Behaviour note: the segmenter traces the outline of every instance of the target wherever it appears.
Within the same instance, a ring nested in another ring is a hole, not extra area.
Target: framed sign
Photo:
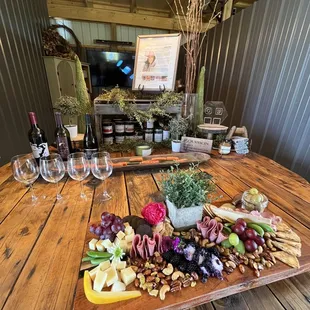
[[[177,68],[180,45],[181,34],[177,33],[177,34],[151,35],[140,35],[137,39],[137,45],[135,57],[134,77],[132,87],[133,90],[147,90],[151,91],[168,90],[174,91],[175,86],[176,72]]]
[[[211,153],[212,148],[213,140],[204,139],[188,137],[182,137],[181,142],[181,152],[196,152]]]

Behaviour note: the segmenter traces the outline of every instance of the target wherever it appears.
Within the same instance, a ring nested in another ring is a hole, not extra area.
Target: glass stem
[[[82,180],[81,182],[80,180],[80,185],[81,191],[80,195],[81,197],[85,197],[84,189],[83,184]]]
[[[56,183],[57,193],[56,197],[57,199],[61,199],[62,197],[59,190],[59,185],[57,181]]]
[[[31,184],[29,185],[30,189],[31,197],[32,197],[32,201],[36,201],[37,200],[37,196],[36,198],[33,187],[33,184]]]
[[[103,196],[104,194],[105,196],[106,191],[105,180],[102,180]]]

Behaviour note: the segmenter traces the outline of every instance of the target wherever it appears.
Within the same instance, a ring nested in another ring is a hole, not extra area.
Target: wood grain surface
[[[100,215],[104,210],[123,216],[130,214],[139,215],[143,206],[152,200],[151,195],[159,190],[159,175],[158,170],[123,172],[114,173],[106,182],[106,187],[112,198],[109,202],[101,202],[102,184],[92,177],[84,181],[88,200],[79,198],[80,188],[78,182],[65,178],[62,182],[63,200],[55,201],[55,186],[39,179],[35,184],[36,192],[47,197],[34,205],[30,202],[30,194],[27,188],[15,181],[11,174],[9,164],[0,168],[0,247],[1,251],[0,278],[0,307],[6,309],[139,309],[143,308],[154,309],[207,309],[310,309],[310,303],[310,251],[310,185],[306,180],[269,159],[251,152],[248,157],[235,154],[224,156],[214,155],[211,160],[199,167],[213,176],[219,198],[215,205],[230,201],[233,196],[253,186],[264,192],[270,200],[268,207],[270,211],[280,216],[301,236],[303,245],[300,270],[294,270],[279,262],[269,270],[263,270],[261,278],[256,278],[249,269],[243,276],[237,271],[225,277],[224,281],[209,279],[206,285],[200,283],[193,289],[188,288],[174,294],[168,294],[165,301],[150,297],[144,291],[141,298],[104,306],[93,305],[86,300],[83,289],[82,273],[79,273],[81,258],[86,250],[88,241],[93,237],[88,231],[89,223],[100,221]],[[125,154],[116,153],[112,157],[119,157]],[[164,154],[164,150],[155,150],[159,154]]]

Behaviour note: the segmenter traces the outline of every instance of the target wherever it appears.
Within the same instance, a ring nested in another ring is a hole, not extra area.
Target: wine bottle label
[[[45,156],[49,156],[49,152],[48,145],[47,143],[35,144],[30,142],[30,145],[32,150],[33,156],[37,159]]]
[[[67,160],[67,158],[70,153],[69,148],[68,141],[67,137],[57,137],[56,140],[57,148],[58,152],[62,158],[63,160]]]
[[[84,149],[84,151],[86,155],[88,160],[90,160],[92,156],[93,153],[98,152],[98,149],[94,148],[96,149]]]

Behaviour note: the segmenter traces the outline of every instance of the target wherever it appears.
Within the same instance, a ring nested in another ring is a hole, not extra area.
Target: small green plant
[[[180,119],[174,118],[170,120],[169,125],[171,137],[172,137],[177,140],[187,132],[189,125],[189,123],[187,119],[183,118],[178,118]]]
[[[80,106],[80,104],[77,99],[77,98],[65,95],[58,98],[55,103],[54,108],[60,112],[64,115],[67,115],[69,118],[69,123],[71,126],[72,122],[72,117],[77,116],[83,113],[83,111]]]
[[[205,202],[210,202],[211,196],[215,189],[215,186],[211,179],[213,177],[206,173],[199,170],[197,165],[192,164],[188,170],[182,170],[177,167],[171,167],[165,174],[162,170],[162,177],[161,181],[162,191],[166,198],[175,205],[177,209],[201,205],[207,203]]]

